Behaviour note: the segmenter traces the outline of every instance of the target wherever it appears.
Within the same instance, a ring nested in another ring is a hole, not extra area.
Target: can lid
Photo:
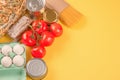
[[[40,10],[44,7],[46,2],[44,1],[46,0],[27,0],[26,5],[27,9],[30,11],[35,12]]]
[[[58,20],[58,14],[55,10],[47,8],[46,8],[44,13],[43,14],[43,20],[47,21],[48,23],[57,22]]]
[[[26,68],[27,74],[33,79],[42,79],[46,76],[47,72],[47,67],[45,62],[41,59],[39,59],[35,58],[31,60],[27,63]]]

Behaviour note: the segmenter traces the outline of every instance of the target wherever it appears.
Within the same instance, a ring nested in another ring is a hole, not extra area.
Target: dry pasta
[[[11,26],[12,25],[19,19],[23,12],[23,11],[27,10],[25,8],[25,2],[27,1],[23,0],[0,0],[0,37],[2,37],[8,30]]]

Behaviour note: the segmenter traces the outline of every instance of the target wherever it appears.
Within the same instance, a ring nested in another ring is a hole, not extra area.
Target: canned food
[[[55,10],[47,8],[46,8],[44,13],[43,14],[43,20],[44,20],[49,23],[57,22],[58,20],[58,14]]]
[[[46,2],[44,1],[46,0],[27,0],[26,5],[27,9],[32,12],[35,12],[40,10],[44,7]]]
[[[13,37],[14,41],[18,41],[20,39],[23,32],[28,29],[28,27],[32,22],[32,21],[29,17],[25,16],[22,16],[17,22],[17,23],[12,26],[8,32],[8,34],[12,39]]]
[[[47,73],[47,67],[45,62],[41,59],[40,59],[35,58],[31,60],[27,63],[26,68],[27,73],[32,79],[37,80],[43,79],[46,75]]]

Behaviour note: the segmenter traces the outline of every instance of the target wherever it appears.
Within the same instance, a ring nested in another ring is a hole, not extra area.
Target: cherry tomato
[[[34,47],[32,50],[32,56],[35,58],[43,58],[44,57],[46,53],[46,49],[44,47],[40,46],[38,47]]]
[[[23,41],[21,42],[28,46],[35,46],[36,44],[36,35],[34,34],[33,33],[30,29],[28,32],[27,30],[24,34],[23,32],[22,39],[21,41]]]
[[[33,29],[39,34],[41,34],[43,32],[48,30],[48,27],[46,22],[42,20],[37,20],[33,22],[32,25]]]
[[[48,46],[52,45],[52,44],[54,41],[54,35],[50,32],[46,31],[42,33],[41,36],[42,37],[40,41],[40,45],[44,46]]]
[[[39,17],[41,16],[41,14],[38,10],[37,12],[34,12],[34,16]]]
[[[50,30],[56,38],[57,37],[58,37],[62,35],[63,31],[63,29],[61,25],[57,23],[54,23],[50,25]]]

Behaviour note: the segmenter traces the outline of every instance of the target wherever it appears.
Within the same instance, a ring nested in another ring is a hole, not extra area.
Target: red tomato
[[[30,29],[28,32],[27,30],[24,34],[23,32],[22,39],[21,41],[23,41],[21,42],[28,46],[35,46],[36,44],[36,35],[34,34],[33,33]]]
[[[38,47],[36,47],[32,49],[32,56],[35,58],[43,58],[44,57],[46,53],[46,49],[44,47],[40,46]]]
[[[33,22],[32,25],[33,29],[39,34],[41,34],[43,32],[48,30],[48,27],[46,22],[41,20],[37,20]]]
[[[54,40],[54,35],[50,32],[46,31],[42,33],[41,36],[42,37],[40,41],[40,45],[44,46],[48,46],[52,45],[52,44]]]
[[[52,25],[51,23],[50,30],[56,38],[57,37],[58,37],[62,35],[63,31],[63,29],[61,25],[57,23],[53,23]]]
[[[34,12],[34,16],[39,17],[40,17],[41,13],[38,11],[36,12]]]

